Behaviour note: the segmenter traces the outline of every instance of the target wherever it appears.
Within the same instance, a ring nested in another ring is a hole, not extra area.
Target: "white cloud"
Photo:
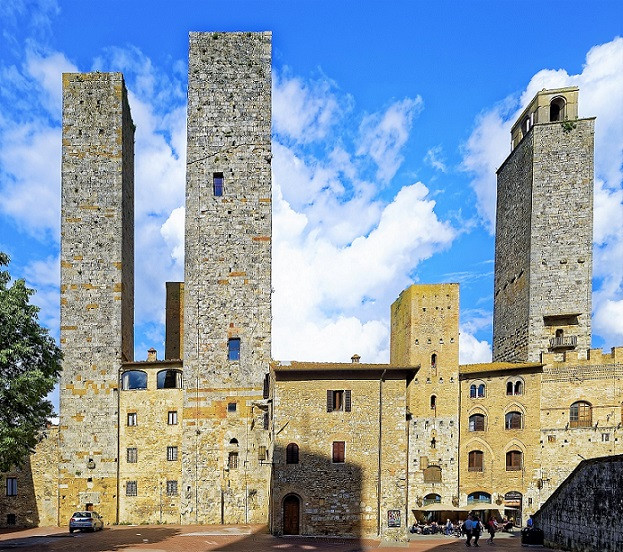
[[[521,111],[540,89],[568,86],[579,86],[580,92],[579,117],[596,117],[595,130],[595,155],[594,238],[594,275],[597,280],[593,296],[594,328],[610,347],[620,341],[623,336],[616,320],[608,316],[623,299],[623,47],[623,38],[618,37],[610,42],[593,47],[587,54],[581,74],[570,75],[564,70],[543,70],[535,74],[521,95],[518,105],[511,97],[479,117],[475,128],[464,147],[463,168],[473,173],[472,185],[477,197],[479,215],[486,227],[493,232],[495,221],[495,196],[496,188],[495,171],[510,152],[510,127]]]
[[[408,138],[413,120],[423,109],[422,97],[418,96],[414,99],[408,98],[394,103],[383,113],[370,114],[363,118],[359,128],[360,134],[357,154],[361,156],[369,156],[376,164],[378,168],[376,175],[376,179],[386,182],[392,179],[403,160],[401,151]]]
[[[60,331],[60,303],[59,298],[60,276],[60,257],[58,255],[48,257],[44,260],[40,260],[34,261],[25,267],[24,274],[28,287],[36,290],[36,292],[31,298],[31,302],[40,308],[39,319],[41,323],[49,329],[52,336],[58,339]]]
[[[172,211],[169,217],[161,227],[160,232],[166,243],[168,248],[171,252],[171,256],[177,265],[182,269],[184,264],[184,248],[185,226],[185,211],[184,207],[178,207]]]
[[[447,167],[443,159],[443,152],[442,147],[439,145],[428,150],[424,158],[424,161],[431,165],[434,168],[444,173],[447,172]]]
[[[272,96],[273,110],[273,131],[283,138],[290,138],[302,143],[310,142],[324,138],[337,120],[349,110],[352,100],[347,96],[338,97],[335,90],[335,84],[327,79],[305,82],[299,78],[290,78],[275,72],[273,76]]]
[[[470,364],[491,362],[492,354],[491,345],[485,340],[478,340],[474,335],[461,330],[459,338],[459,364]]]
[[[62,73],[77,72],[77,67],[72,63],[61,52],[52,52],[47,56],[38,54],[30,49],[26,55],[26,69],[28,74],[42,87],[41,102],[54,118],[59,118],[62,106]]]

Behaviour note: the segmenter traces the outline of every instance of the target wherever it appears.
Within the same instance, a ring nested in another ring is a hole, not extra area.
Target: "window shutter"
[[[327,390],[327,412],[332,412],[333,410],[333,393],[331,390]]]
[[[351,409],[351,390],[345,390],[345,411],[350,413]]]

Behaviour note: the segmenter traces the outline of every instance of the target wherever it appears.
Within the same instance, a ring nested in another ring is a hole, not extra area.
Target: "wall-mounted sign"
[[[399,510],[388,510],[388,527],[400,527],[401,525],[401,511]]]

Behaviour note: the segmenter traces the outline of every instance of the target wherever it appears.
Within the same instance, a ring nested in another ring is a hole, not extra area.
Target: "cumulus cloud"
[[[476,195],[479,214],[483,223],[490,231],[494,232],[496,187],[495,172],[510,151],[510,127],[535,94],[543,88],[555,88],[567,86],[578,86],[580,90],[579,117],[596,117],[595,135],[594,262],[595,289],[593,295],[594,317],[594,330],[598,332],[609,346],[623,341],[623,333],[615,319],[609,316],[623,299],[623,82],[623,38],[618,37],[610,42],[592,47],[588,53],[581,74],[570,75],[563,69],[553,70],[545,69],[535,74],[517,100],[513,97],[507,98],[498,105],[480,115],[473,131],[464,147],[463,168],[473,174],[471,185]]]

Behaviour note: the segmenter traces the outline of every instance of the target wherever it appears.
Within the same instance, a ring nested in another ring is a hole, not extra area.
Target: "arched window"
[[[295,443],[289,443],[286,448],[286,464],[299,464],[299,446]]]
[[[470,451],[468,457],[468,471],[478,472],[482,472],[484,464],[483,460],[484,456],[482,451]]]
[[[510,396],[513,395],[523,395],[523,382],[522,378],[516,377],[511,379],[507,380],[506,387],[506,394]]]
[[[522,452],[517,450],[513,450],[506,453],[506,471],[520,471],[522,468]]]
[[[426,495],[423,500],[423,505],[427,505],[437,503],[441,503],[441,495],[435,493],[431,493],[431,494]]]
[[[485,385],[486,384],[482,383],[478,386],[478,389],[477,396],[480,398],[485,396]]]
[[[430,400],[430,405],[431,409],[436,409],[436,402],[437,398],[436,395],[431,395]]]
[[[520,380],[519,380],[515,382],[514,390],[514,394],[517,395],[522,395],[523,393],[523,382]]]
[[[238,440],[236,438],[232,438],[229,443],[229,444],[234,446],[238,446],[239,444]]]
[[[491,494],[481,491],[477,491],[469,494],[467,498],[468,504],[473,503],[491,503]]]
[[[476,398],[477,394],[477,386],[474,384],[473,383],[470,387],[470,398]]]
[[[565,120],[565,108],[566,104],[564,98],[559,96],[553,99],[550,104],[550,122],[561,121]]]
[[[506,394],[509,395],[513,395],[513,393],[514,387],[513,382],[509,381],[506,386]]]
[[[485,416],[482,414],[474,414],[469,417],[469,431],[485,431]]]
[[[486,387],[484,382],[477,381],[470,385],[470,398],[481,398],[485,397],[485,391]]]
[[[515,411],[511,411],[513,412],[508,412],[505,416],[505,429],[509,430],[516,429],[523,429],[523,417],[521,412]]]
[[[431,356],[431,368],[432,370],[436,370],[437,364],[437,354],[435,353],[434,352]]]
[[[147,389],[147,373],[143,371],[133,370],[124,372],[122,376],[122,390]]]
[[[570,427],[574,428],[581,427],[590,427],[592,424],[592,408],[591,404],[585,401],[579,401],[572,404],[570,408],[570,415],[569,417]]]
[[[182,387],[182,373],[178,370],[163,370],[158,372],[157,377],[157,389],[173,389]]]

